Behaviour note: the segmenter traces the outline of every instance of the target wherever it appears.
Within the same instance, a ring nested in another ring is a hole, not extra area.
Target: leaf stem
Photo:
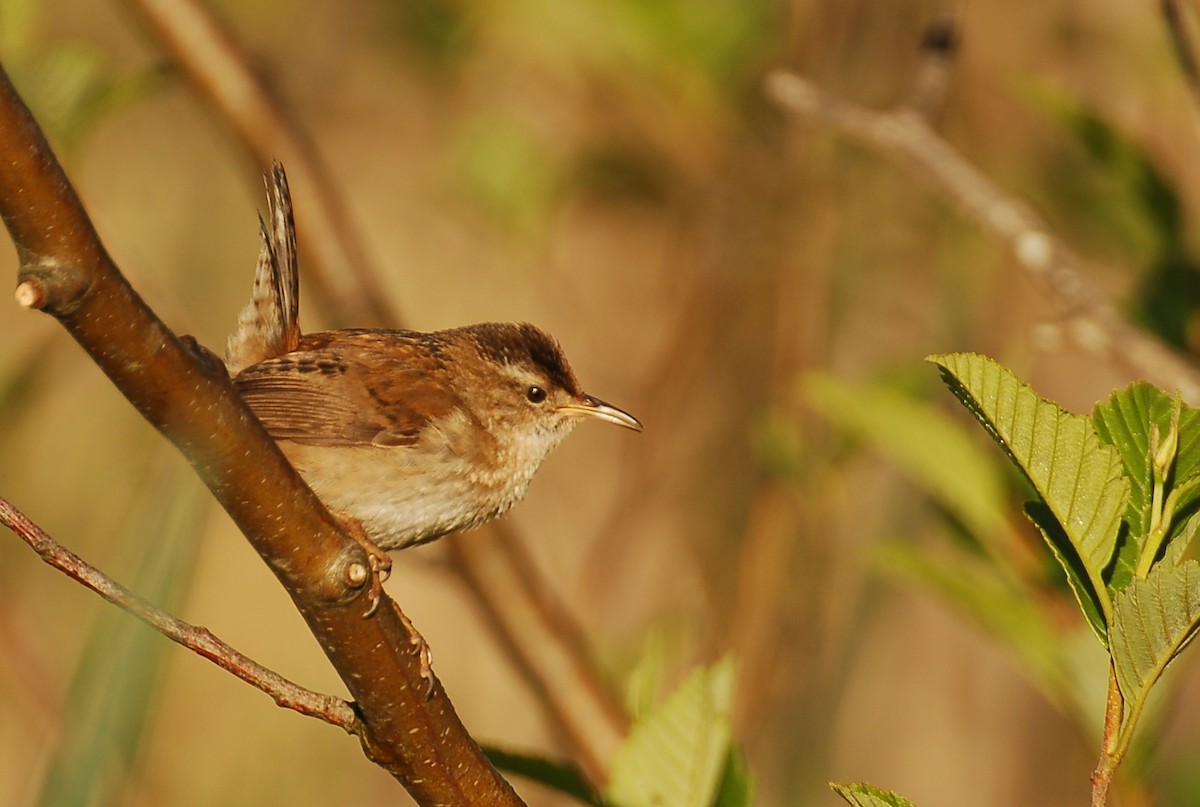
[[[1200,486],[1200,476],[1194,476],[1183,484],[1172,489],[1165,502],[1161,503],[1163,487],[1155,480],[1152,504],[1150,529],[1135,570],[1135,576],[1145,579],[1158,555],[1164,541],[1171,530],[1180,500]]]
[[[1178,394],[1174,398],[1170,424],[1165,438],[1161,437],[1158,424],[1152,423],[1150,427],[1150,443],[1152,479],[1152,499],[1148,534],[1142,549],[1135,572],[1136,576],[1143,579],[1147,577],[1163,543],[1170,531],[1181,493],[1194,487],[1198,479],[1194,477],[1177,489],[1172,489],[1164,504],[1163,500],[1177,455],[1179,442],[1179,421],[1182,405],[1182,401]]]
[[[1092,787],[1091,807],[1105,807],[1109,788],[1115,771],[1120,764],[1128,745],[1124,729],[1136,721],[1136,715],[1132,714],[1130,721],[1124,721],[1124,701],[1118,684],[1115,667],[1110,665],[1107,701],[1100,757],[1096,768],[1091,777]]]

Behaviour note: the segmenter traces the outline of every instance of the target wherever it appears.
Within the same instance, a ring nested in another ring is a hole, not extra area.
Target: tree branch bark
[[[372,618],[364,618],[368,561],[364,550],[343,532],[240,400],[219,360],[174,335],[154,314],[123,277],[103,247],[79,199],[7,74],[0,68],[0,212],[16,246],[19,261],[17,299],[25,307],[43,310],[56,318],[138,410],[182,452],[284,586],[354,698],[362,721],[361,739],[368,756],[392,773],[421,805],[516,805],[522,803],[469,737],[436,677],[423,678],[416,635],[387,594]]]
[[[242,147],[263,167],[277,156],[286,165],[298,205],[307,207],[297,226],[307,281],[313,281],[315,296],[340,326],[404,327],[399,315],[383,303],[376,268],[364,259],[365,251],[315,145],[252,65],[245,48],[202,1],[195,0],[125,0],[133,13],[143,22],[205,104],[236,136]],[[475,602],[486,623],[495,631],[506,654],[588,775],[598,782],[606,777],[607,762],[628,731],[629,720],[586,654],[585,633],[546,580],[526,559],[523,538],[509,520],[484,525],[466,540],[451,536],[450,565]]]

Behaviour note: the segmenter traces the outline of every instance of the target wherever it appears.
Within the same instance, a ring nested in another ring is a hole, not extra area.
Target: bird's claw
[[[391,575],[392,561],[387,552],[370,540],[360,523],[355,520],[347,519],[345,525],[348,534],[366,551],[370,568],[367,596],[369,600],[369,606],[362,618],[368,618],[374,615],[380,604],[382,597],[382,584]],[[419,677],[427,682],[426,698],[432,696],[435,681],[432,669],[432,656],[430,647],[423,637],[406,615],[397,606],[395,610],[410,635],[410,641],[419,656]]]
[[[370,618],[377,610],[381,600],[383,591],[382,584],[389,578],[392,567],[392,560],[386,551],[370,540],[365,531],[357,520],[345,519],[344,524],[347,534],[359,544],[367,554],[369,567],[369,578],[367,594],[369,605],[362,617]]]
[[[435,681],[432,668],[432,650],[422,635],[411,621],[400,609],[396,607],[396,612],[410,635],[410,643],[415,648],[419,658],[419,677],[426,682],[426,690],[425,695],[427,699],[431,697],[433,693]]]

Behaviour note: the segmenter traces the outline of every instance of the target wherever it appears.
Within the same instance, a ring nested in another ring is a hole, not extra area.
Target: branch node
[[[356,544],[352,544],[343,551],[337,554],[322,577],[320,585],[312,594],[331,604],[342,604],[350,602],[366,593],[372,603],[367,615],[373,613],[378,605],[380,594],[382,590],[380,580],[363,549]]]
[[[346,582],[353,588],[357,589],[364,585],[370,577],[370,570],[365,564],[358,562],[352,562],[346,569]]]
[[[181,343],[185,349],[195,357],[203,368],[212,378],[227,378],[229,374],[225,364],[219,356],[203,345],[193,336],[188,333],[179,337]]]
[[[15,295],[18,303],[27,308],[45,311],[56,317],[68,316],[80,307],[91,284],[89,274],[74,266],[66,264],[52,257],[46,256],[32,262],[23,262],[19,271],[19,283]]]
[[[42,285],[36,280],[31,278],[22,281],[17,287],[15,293],[16,302],[23,307],[32,310],[40,310],[46,305],[46,296]]]

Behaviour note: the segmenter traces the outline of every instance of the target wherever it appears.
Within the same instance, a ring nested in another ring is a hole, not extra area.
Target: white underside
[[[346,446],[314,446],[281,441],[281,449],[333,514],[358,519],[374,543],[386,550],[398,549],[479,525],[507,511],[524,496],[532,477],[544,458],[559,444],[575,423],[566,419],[557,430],[537,432],[509,442],[503,460],[484,467],[471,459],[473,446],[465,445],[456,430],[424,435],[420,446],[392,447],[368,445]],[[433,456],[438,457],[436,479],[427,461],[417,470],[414,460]]]

